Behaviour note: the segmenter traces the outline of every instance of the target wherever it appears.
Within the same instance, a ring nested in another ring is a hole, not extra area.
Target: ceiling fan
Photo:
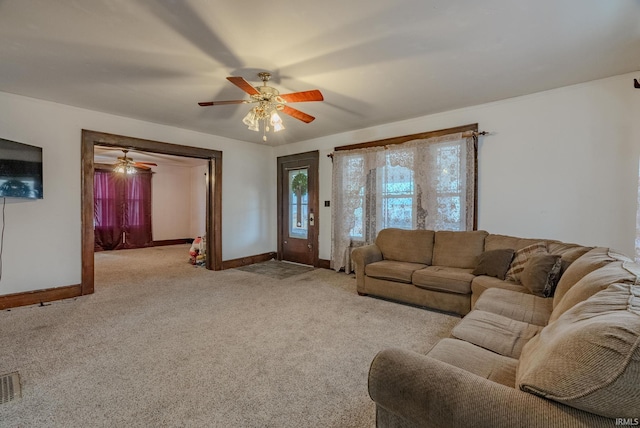
[[[266,85],[272,75],[267,72],[261,72],[257,76],[264,82],[262,86],[254,87],[243,78],[238,76],[226,77],[229,81],[251,96],[249,100],[236,100],[220,101],[198,102],[200,106],[259,103],[250,110],[243,120],[250,130],[259,131],[259,123],[263,120],[263,141],[267,140],[266,134],[272,126],[275,133],[285,128],[277,112],[282,112],[299,120],[306,123],[311,122],[316,118],[285,104],[288,103],[318,101],[324,101],[322,93],[318,90],[305,91],[286,94],[280,94],[278,90]]]
[[[130,150],[122,149],[123,155],[122,157],[118,157],[116,163],[114,167],[114,171],[120,173],[132,174],[136,172],[136,167],[144,170],[150,170],[152,166],[157,166],[157,163],[147,162],[136,162],[131,158],[126,156],[129,151]]]

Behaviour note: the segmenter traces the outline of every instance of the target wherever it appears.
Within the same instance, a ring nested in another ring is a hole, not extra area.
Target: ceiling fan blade
[[[310,91],[306,91],[284,94],[279,96],[287,102],[299,102],[320,101],[324,100],[322,93],[318,90],[311,90]]]
[[[282,111],[281,109],[282,112],[291,116],[306,123],[309,123],[316,119],[314,117],[294,108],[284,105]]]
[[[159,166],[155,163],[151,162],[134,162],[134,165],[137,166]]]
[[[227,101],[221,101],[201,102],[197,103],[201,106],[225,105],[234,104],[239,104],[248,103],[251,101],[243,100],[231,100]]]
[[[231,76],[226,78],[228,80],[235,85],[250,95],[259,95],[260,93],[257,89],[247,82],[244,78],[237,76]]]
[[[134,162],[133,165],[136,169],[137,168],[145,170],[150,170],[151,168],[150,166],[144,165],[137,162]]]

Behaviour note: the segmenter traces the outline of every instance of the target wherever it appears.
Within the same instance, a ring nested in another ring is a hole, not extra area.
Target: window
[[[379,231],[386,228],[449,230],[472,230],[475,223],[475,166],[476,150],[474,138],[458,133],[433,138],[412,140],[397,144],[334,152],[333,193],[334,208],[332,212],[333,231],[332,250],[332,261],[334,269],[346,268],[350,258],[348,254],[352,247],[374,242]]]
[[[294,238],[303,239],[307,239],[308,235],[308,218],[309,216],[307,182],[308,184],[308,168],[290,170],[288,175],[289,201],[289,236]]]
[[[446,145],[437,148],[437,168],[439,175],[436,188],[439,224],[437,226],[438,229],[447,230],[465,230],[462,213],[463,212],[464,170],[462,166],[461,149],[460,145],[455,144],[453,145]]]
[[[364,241],[367,235],[372,235],[366,230],[375,230],[376,236],[378,231],[385,228],[425,229],[427,212],[422,203],[422,187],[416,183],[414,171],[410,167],[390,164],[392,156],[385,156],[385,165],[368,171],[362,171],[365,154],[351,156],[344,166],[349,169],[348,176],[360,173],[366,173],[366,178],[356,191],[352,190],[354,197],[353,227],[349,231],[349,236],[356,241]],[[465,230],[464,206],[466,177],[462,163],[460,142],[435,147],[435,169],[439,174],[433,182],[435,188],[429,192],[435,194],[435,215],[432,215],[431,227],[439,230]]]
[[[415,197],[415,190],[412,170],[406,167],[386,165],[385,167],[379,169],[377,174],[380,178],[377,184],[380,190],[379,194],[382,200],[379,209],[378,216],[381,220],[381,224],[382,228],[394,228],[411,229],[415,228],[416,218],[414,207]]]

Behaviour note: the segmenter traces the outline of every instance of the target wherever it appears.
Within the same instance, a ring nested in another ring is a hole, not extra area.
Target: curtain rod
[[[491,132],[485,131],[464,131],[466,132],[462,132],[462,135],[466,137],[470,136],[474,138],[481,136],[491,135]],[[333,160],[334,155],[333,151],[332,153],[327,154],[327,157],[331,158]],[[386,149],[389,146],[385,146]]]

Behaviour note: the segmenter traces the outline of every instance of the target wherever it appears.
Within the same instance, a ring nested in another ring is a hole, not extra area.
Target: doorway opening
[[[136,150],[94,145],[94,210],[95,252],[181,244],[195,240],[201,254],[205,253],[202,238],[206,230],[206,179],[208,168],[208,159],[168,155]]]
[[[82,165],[81,169],[82,175],[82,272],[81,295],[94,293],[94,196],[95,146],[115,147],[166,155],[203,159],[207,161],[206,186],[206,212],[205,216],[206,268],[212,270],[222,270],[221,207],[222,173],[222,152],[220,151],[173,144],[86,130],[83,130],[81,147]]]

